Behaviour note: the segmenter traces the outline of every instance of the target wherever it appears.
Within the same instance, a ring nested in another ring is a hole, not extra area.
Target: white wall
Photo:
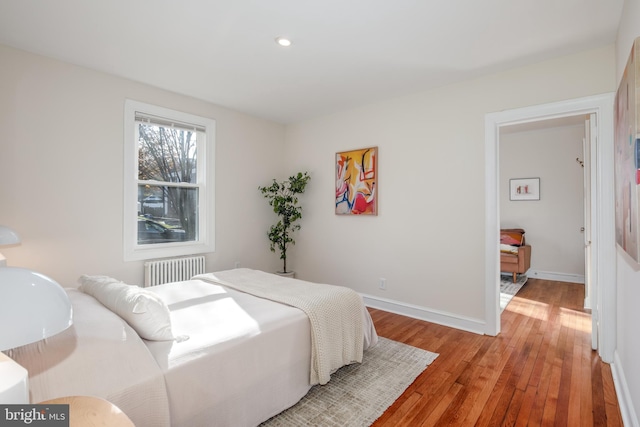
[[[427,316],[443,314],[480,323],[485,322],[484,185],[484,118],[486,113],[614,91],[615,81],[613,45],[598,49],[376,104],[288,126],[286,136],[288,162],[311,173],[312,180],[305,198],[305,215],[291,265],[305,279],[350,286],[360,292],[417,309]],[[347,217],[334,215],[334,152],[367,146],[379,146],[379,215],[375,217]],[[378,280],[382,277],[387,279],[387,290],[378,290]]]
[[[625,254],[622,249],[618,247],[617,266],[617,344],[615,369],[621,374],[622,389],[626,392],[618,396],[624,413],[628,417],[626,425],[639,426],[638,415],[640,413],[640,366],[638,362],[640,358],[640,340],[638,340],[637,327],[640,322],[640,312],[637,307],[640,302],[640,267]],[[634,39],[640,36],[640,0],[626,0],[624,6],[616,44],[616,85],[619,83],[628,59]]]
[[[65,286],[75,286],[77,277],[82,273],[111,275],[133,283],[141,283],[143,274],[142,262],[123,262],[123,122],[124,100],[128,98],[215,119],[217,124],[216,147],[216,252],[207,256],[208,270],[232,268],[236,260],[245,266],[275,270],[279,264],[277,256],[269,252],[266,231],[273,218],[269,207],[256,188],[280,176],[284,136],[283,126],[194,99],[98,72],[0,46],[0,190],[0,223],[18,231],[23,240],[20,246],[1,249],[9,265],[27,267],[51,276]]]
[[[532,247],[531,269],[533,273],[542,272],[556,276],[562,280],[584,281],[584,235],[580,231],[580,227],[584,226],[583,185],[583,168],[576,162],[576,158],[583,159],[584,124],[571,126],[558,126],[541,129],[510,133],[502,133],[500,137],[500,212],[501,228],[523,228],[526,232],[526,240]],[[539,201],[511,201],[509,195],[509,180],[513,178],[528,178],[535,177],[540,178],[541,196]]]

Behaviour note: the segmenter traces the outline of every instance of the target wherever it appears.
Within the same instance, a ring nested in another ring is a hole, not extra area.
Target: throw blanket
[[[359,294],[347,287],[320,284],[282,277],[256,270],[242,268],[199,275],[192,278],[228,287],[260,297],[299,308],[306,313],[310,320],[311,328],[311,366],[310,385],[325,384],[330,380],[330,375],[342,366],[357,362],[362,362],[364,333],[363,326],[363,315],[364,305]]]

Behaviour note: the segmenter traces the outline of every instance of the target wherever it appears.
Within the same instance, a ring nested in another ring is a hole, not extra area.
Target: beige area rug
[[[378,344],[364,352],[363,363],[349,365],[342,368],[333,374],[329,383],[323,386],[315,385],[299,403],[260,425],[271,427],[279,426],[296,427],[300,426],[345,427],[370,426],[404,391],[427,366],[439,355],[401,343],[380,337]]]
[[[507,275],[500,275],[500,304],[501,312],[503,311],[511,300],[527,281],[527,276],[523,274],[518,275],[515,283],[513,282],[513,278],[511,274]]]

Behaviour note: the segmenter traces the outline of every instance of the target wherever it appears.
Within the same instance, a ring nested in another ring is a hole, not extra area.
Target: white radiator
[[[188,280],[195,275],[205,273],[205,256],[195,256],[191,257],[176,258],[154,261],[149,261],[144,263],[145,272],[144,277],[144,287],[154,286],[166,283],[178,281]]]

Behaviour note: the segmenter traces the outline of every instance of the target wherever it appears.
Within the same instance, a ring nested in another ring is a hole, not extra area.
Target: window
[[[125,103],[124,216],[124,255],[126,261],[185,255],[199,253],[214,251],[213,208],[213,164],[215,124],[213,120],[134,101],[128,99]]]

